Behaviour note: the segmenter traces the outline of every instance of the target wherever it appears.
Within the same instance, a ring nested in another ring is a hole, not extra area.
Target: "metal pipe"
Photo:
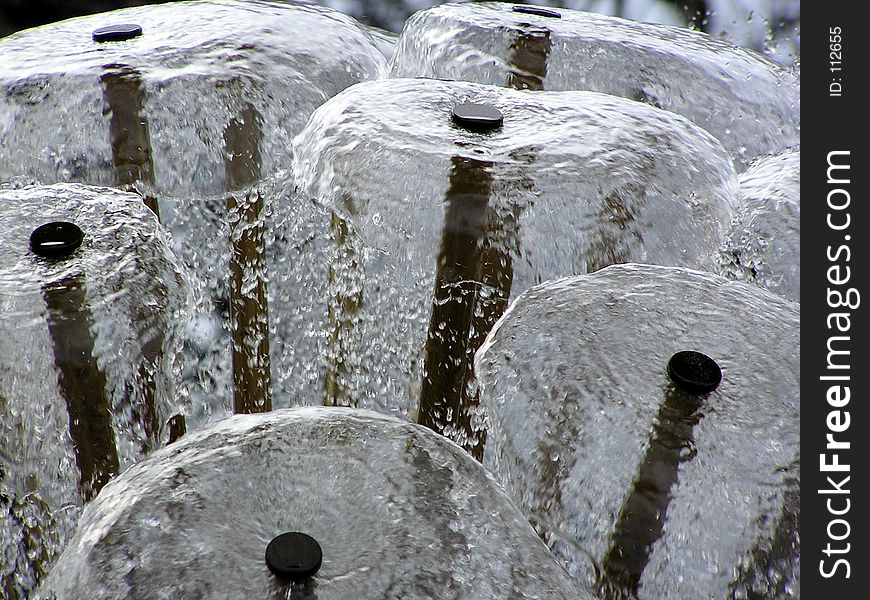
[[[476,458],[482,459],[483,442],[472,426],[471,413],[477,402],[477,397],[469,397],[465,389],[472,375],[473,357],[480,336],[471,337],[475,306],[483,273],[484,254],[481,243],[486,233],[488,219],[487,208],[492,191],[492,162],[456,156],[452,158],[450,185],[445,197],[445,218],[436,270],[432,309],[424,356],[424,375],[421,388],[418,422],[439,433],[462,432],[458,442]],[[513,276],[500,278],[508,282]]]
[[[654,436],[640,465],[634,486],[623,505],[611,538],[611,546],[602,563],[603,576],[600,591],[603,599],[614,600],[636,597],[642,576],[649,559],[652,548],[662,533],[670,501],[670,491],[677,482],[680,465],[695,458],[693,430],[702,418],[703,397],[670,386],[654,425]]]
[[[110,407],[105,395],[106,378],[93,355],[94,341],[90,330],[92,317],[86,303],[84,276],[77,274],[45,285],[42,289],[42,295],[48,311],[47,323],[52,341],[61,395],[66,401],[69,418],[69,428],[80,476],[80,490],[85,501],[90,500],[119,470],[119,461]]]
[[[143,109],[146,95],[141,74],[136,70],[124,65],[108,65],[108,71],[101,76],[103,87],[103,96],[110,114],[109,130],[112,148],[112,156],[116,185],[123,188],[130,188],[139,182],[149,185],[154,185],[154,172],[149,129],[147,120],[143,114]],[[159,205],[156,197],[145,195],[144,202],[159,219]]]
[[[226,189],[231,192],[227,199],[227,212],[229,217],[231,252],[229,271],[230,319],[234,392],[234,409],[236,413],[266,412],[271,410],[268,305],[266,283],[266,268],[263,214],[264,201],[257,190],[239,191],[249,188],[259,180],[261,168],[261,118],[253,104],[245,103],[230,120],[224,132]]]

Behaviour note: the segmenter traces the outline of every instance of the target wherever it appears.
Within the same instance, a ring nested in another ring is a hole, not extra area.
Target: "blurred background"
[[[554,6],[601,13],[641,21],[691,27],[755,50],[786,66],[799,68],[800,44],[800,0],[533,0],[526,3]],[[131,6],[159,3],[166,0],[0,0],[0,38],[16,31],[59,20]],[[417,11],[443,2],[436,0],[318,0],[318,4],[328,6],[350,15],[364,23],[398,33],[409,15]]]

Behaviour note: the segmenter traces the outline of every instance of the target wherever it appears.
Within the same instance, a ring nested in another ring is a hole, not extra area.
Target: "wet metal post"
[[[465,388],[470,377],[475,349],[470,340],[476,296],[479,291],[482,268],[483,251],[481,245],[487,227],[487,208],[492,190],[491,162],[453,156],[449,188],[445,198],[444,228],[437,261],[433,303],[426,345],[418,422],[441,434],[450,429],[461,431],[465,439],[464,447],[476,458],[482,458],[483,444],[472,427],[470,407],[462,401],[468,401]]]
[[[654,436],[640,465],[633,489],[624,503],[613,532],[610,548],[603,561],[603,573],[600,592],[605,600],[636,597],[653,546],[662,534],[670,500],[671,489],[677,484],[680,465],[695,458],[693,430],[703,417],[700,411],[706,394],[716,389],[721,381],[721,372],[713,360],[697,352],[687,351],[674,354],[668,365],[668,375],[675,385],[669,386],[654,425]]]
[[[155,182],[148,122],[143,113],[145,98],[145,92],[141,74],[132,68],[122,65],[109,65],[106,73],[102,75],[103,94],[110,116],[109,128],[116,185],[123,188],[130,188],[138,182],[151,186]],[[145,203],[159,219],[159,204],[155,197],[146,195],[144,199]]]
[[[111,408],[106,397],[106,378],[93,355],[94,341],[91,332],[91,315],[86,303],[85,280],[83,274],[74,274],[43,285],[42,296],[48,312],[47,323],[53,346],[60,393],[66,402],[69,419],[69,428],[80,473],[80,490],[84,500],[89,501],[119,470],[119,461],[112,421]],[[82,243],[83,233],[74,224],[62,222],[43,225],[35,230],[31,236],[31,250],[44,260],[55,261],[67,259]]]
[[[324,379],[324,406],[356,406],[355,399],[347,392],[346,385],[349,374],[349,366],[346,360],[350,353],[348,347],[352,342],[348,339],[353,328],[355,316],[359,313],[362,302],[362,288],[354,289],[343,289],[339,287],[331,296],[328,308],[328,317],[331,329],[326,359],[328,363]],[[336,245],[336,257],[329,270],[330,288],[348,284],[339,274],[337,269],[344,269],[346,273],[357,273],[359,269],[359,261],[351,238],[354,234],[351,224],[333,211],[330,224]],[[355,280],[351,285],[356,285]]]
[[[508,62],[510,69],[506,83],[506,87],[522,90],[543,90],[547,71],[547,65],[551,48],[550,31],[546,28],[525,23],[520,23],[520,31],[510,44]],[[514,7],[514,13],[523,13],[536,15],[540,17],[561,18],[558,13],[546,9],[536,10],[540,7]]]
[[[236,413],[266,412],[271,410],[268,306],[267,301],[265,247],[263,214],[264,200],[257,190],[247,190],[259,180],[261,168],[261,118],[254,106],[246,102],[230,120],[224,132],[226,190],[230,192],[227,198],[227,210],[230,226],[231,253],[229,275],[230,315],[234,393],[234,409]]]
[[[148,122],[143,113],[145,98],[144,84],[138,71],[124,65],[111,65],[101,78],[103,85],[103,95],[111,116],[109,126],[116,183],[119,187],[130,189],[138,182],[151,186],[155,182]],[[150,335],[143,345],[137,376],[142,397],[141,418],[145,426],[146,442],[143,451],[147,452],[157,445],[159,432],[155,404],[156,383],[154,379],[157,367],[162,355],[165,336],[162,324],[156,323],[140,329]],[[159,220],[159,204],[155,197],[145,195],[144,202]],[[138,310],[135,319],[138,325],[153,321],[153,316]],[[116,35],[115,28],[108,28],[104,35]],[[157,287],[165,298],[165,287],[158,283]],[[125,34],[126,29],[119,34]]]

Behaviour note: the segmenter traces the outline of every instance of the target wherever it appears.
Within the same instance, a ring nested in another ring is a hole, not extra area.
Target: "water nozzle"
[[[493,130],[502,126],[503,122],[503,114],[497,109],[489,105],[469,103],[455,105],[452,111],[452,118],[455,123],[465,129],[479,133]]]
[[[322,549],[315,539],[301,532],[288,532],[279,535],[271,540],[266,549],[265,560],[268,567],[276,576],[294,582],[300,582],[310,577],[316,573],[322,564]]]
[[[697,394],[709,393],[717,389],[722,379],[722,373],[718,364],[711,358],[699,352],[693,351],[682,351],[673,355],[669,361],[667,367],[668,376],[677,386],[687,392]]]
[[[30,235],[30,250],[39,256],[47,258],[62,258],[70,255],[81,245],[84,235],[81,229],[75,223],[58,221],[45,224],[36,228]]]
[[[136,24],[117,24],[96,29],[92,33],[92,37],[94,41],[100,43],[106,42],[125,41],[142,35],[142,27]]]
[[[555,11],[543,7],[526,5],[514,5],[511,10],[517,13],[528,14],[550,18],[561,18],[561,14]]]

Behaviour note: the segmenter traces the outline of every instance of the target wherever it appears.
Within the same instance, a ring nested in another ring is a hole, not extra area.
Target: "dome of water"
[[[714,270],[738,197],[737,179],[728,155],[714,138],[678,115],[624,99],[590,92],[532,93],[470,83],[414,79],[370,81],[343,92],[319,108],[294,142],[294,171],[299,191],[311,197],[305,218],[320,225],[293,243],[309,248],[304,264],[318,263],[319,293],[328,272],[326,322],[294,337],[323,340],[318,356],[325,358],[321,380],[327,403],[352,404],[409,415],[444,432],[464,447],[477,446],[466,409],[471,357],[510,300],[525,289],[553,277],[590,272],[618,262],[649,262]],[[489,131],[468,130],[460,123],[484,114],[472,128],[489,127]]]
[[[428,77],[459,80],[531,90],[591,90],[641,101],[682,115],[716,136],[739,164],[746,165],[757,156],[780,152],[799,143],[800,107],[798,76],[753,52],[684,28],[638,23],[617,18],[556,8],[558,18],[513,11],[511,3],[482,3],[446,4],[416,13],[407,22],[391,62],[393,77]]]
[[[4,59],[0,72],[0,144],[0,178],[26,175],[43,181],[72,180],[136,188],[172,233],[177,253],[206,282],[208,299],[187,333],[187,380],[194,400],[194,422],[223,412],[228,402],[242,413],[270,408],[269,342],[279,350],[290,342],[270,335],[281,331],[274,314],[269,313],[267,300],[292,295],[284,289],[270,289],[266,245],[286,214],[254,185],[291,162],[291,139],[302,127],[311,112],[328,98],[356,82],[383,75],[387,65],[373,37],[354,20],[332,10],[306,4],[223,0],[174,3],[123,10],[75,19],[16,34],[0,42]],[[389,52],[390,37],[382,34],[379,45]]]
[[[302,408],[276,411],[265,415],[237,415],[198,431],[133,468],[108,485],[86,510],[76,536],[37,595],[60,600],[86,598],[302,598],[335,599],[432,598],[461,599],[522,598],[591,600],[592,595],[577,588],[485,469],[455,445],[421,427],[370,412],[338,408]],[[285,582],[268,571],[264,556],[271,539],[285,532],[302,532],[313,538],[321,548],[322,564],[312,578],[300,583]]]
[[[551,281],[526,291],[508,310],[477,355],[476,365],[481,401],[491,422],[484,461],[568,570],[586,585],[596,585],[603,599],[799,598],[800,437],[799,306],[760,288],[700,272],[656,266],[617,265],[590,275]],[[687,390],[673,382],[692,381],[692,363],[682,363],[680,378],[674,375],[675,354],[685,351],[700,352],[721,371],[721,384],[708,394]]]
[[[246,149],[232,147],[233,128],[257,128],[256,169],[267,175],[290,161],[288,140],[299,131],[314,108],[349,85],[384,74],[385,61],[372,38],[356,21],[335,11],[311,5],[253,0],[202,0],[132,8],[73,19],[25,31],[0,40],[0,179],[24,175],[46,183],[68,181],[121,186],[137,184],[159,197],[217,193],[240,186],[224,165]],[[122,41],[97,42],[93,31],[119,24],[136,24],[142,34]]]
[[[724,275],[760,285],[796,302],[800,302],[800,151],[796,150],[758,160],[740,176],[741,202],[723,258]]]
[[[111,478],[155,448],[163,445],[180,423],[178,413],[186,410],[178,387],[181,328],[191,313],[194,297],[182,266],[169,249],[168,239],[138,195],[68,183],[50,186],[0,190],[0,381],[0,585],[0,596],[22,597],[46,571],[70,535],[82,506]]]

